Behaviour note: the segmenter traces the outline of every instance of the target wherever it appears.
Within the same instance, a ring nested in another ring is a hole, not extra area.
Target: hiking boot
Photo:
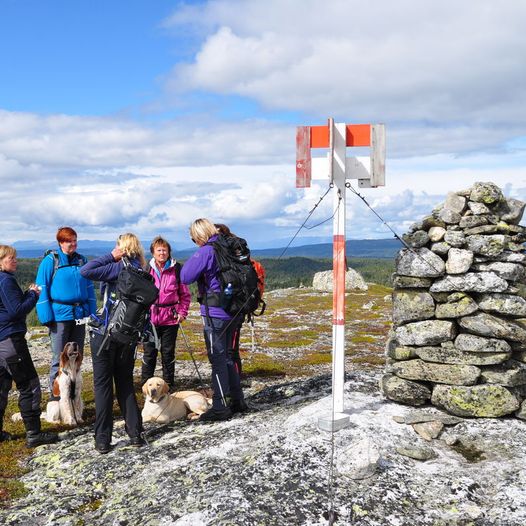
[[[232,400],[230,407],[232,413],[243,413],[249,411],[249,407],[244,399],[241,399],[237,400]]]
[[[13,440],[13,438],[11,434],[5,431],[0,431],[0,442],[9,441]]]
[[[145,439],[143,437],[139,435],[140,436],[130,437],[129,444],[131,447],[138,448],[142,447],[147,444],[146,443]]]
[[[97,443],[96,441],[95,446],[95,450],[99,452],[101,454],[105,454],[109,453],[112,449],[112,445],[109,443]]]
[[[36,447],[41,445],[50,444],[54,443],[58,441],[58,434],[53,432],[46,432],[38,431],[40,432],[31,431],[27,431],[26,441],[27,447],[31,448]]]
[[[200,422],[211,422],[229,420],[232,416],[232,410],[228,406],[221,409],[210,408],[198,418]]]

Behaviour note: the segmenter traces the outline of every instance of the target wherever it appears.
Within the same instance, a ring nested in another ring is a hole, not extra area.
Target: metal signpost
[[[296,188],[310,187],[311,179],[324,180],[333,185],[333,311],[332,378],[333,412],[318,419],[320,429],[333,432],[346,427],[349,422],[349,415],[344,412],[345,346],[345,276],[346,272],[345,237],[346,179],[358,179],[359,188],[385,186],[385,126],[381,124],[364,124],[352,125],[341,123],[335,123],[331,117],[326,126],[302,126],[297,128],[296,144],[297,148],[296,177]],[[370,147],[370,166],[364,158],[346,157],[346,147]],[[329,150],[326,157],[311,158],[311,148],[324,148]]]

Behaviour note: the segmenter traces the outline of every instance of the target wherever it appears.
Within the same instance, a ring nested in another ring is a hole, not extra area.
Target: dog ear
[[[142,389],[142,391],[145,396],[149,395],[148,388],[148,381],[147,381],[143,384]]]
[[[60,355],[59,362],[59,366],[61,369],[65,368],[67,364],[68,358],[67,354],[68,344],[66,344]]]
[[[169,387],[167,383],[163,380],[161,387],[162,396],[169,393]]]

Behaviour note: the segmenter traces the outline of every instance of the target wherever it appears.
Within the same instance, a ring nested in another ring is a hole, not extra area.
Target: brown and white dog
[[[145,403],[142,412],[142,416],[143,422],[151,422],[166,423],[177,420],[191,419],[196,418],[207,410],[210,406],[211,400],[200,393],[196,391],[184,391],[176,392],[170,395],[168,384],[161,378],[157,377],[153,377],[146,381],[142,388],[145,398]]]
[[[84,407],[81,395],[82,385],[82,375],[80,370],[83,359],[83,355],[77,343],[75,342],[68,342],[61,353],[59,363],[59,372],[53,383],[53,395],[56,397],[60,396],[60,400],[56,401],[50,401],[47,405],[45,419],[49,422],[55,423],[60,422],[69,425],[76,425],[83,422],[82,416]]]

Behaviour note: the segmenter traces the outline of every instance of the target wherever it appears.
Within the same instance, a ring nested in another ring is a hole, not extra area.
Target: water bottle
[[[229,282],[225,288],[223,292],[221,306],[223,309],[227,310],[230,306],[232,302],[233,292],[233,288],[231,283]]]

